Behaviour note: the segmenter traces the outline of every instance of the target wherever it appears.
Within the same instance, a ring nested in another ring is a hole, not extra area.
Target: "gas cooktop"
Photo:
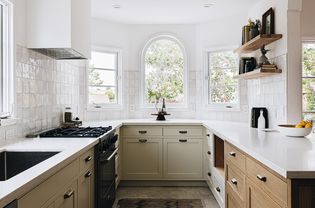
[[[39,135],[41,137],[67,137],[71,138],[76,137],[91,137],[95,138],[100,136],[104,134],[112,129],[112,126],[107,126],[109,127],[85,127],[65,128],[58,128],[54,129],[44,132]]]

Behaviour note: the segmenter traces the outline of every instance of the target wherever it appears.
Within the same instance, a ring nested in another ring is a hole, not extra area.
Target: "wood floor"
[[[219,206],[211,192],[207,187],[119,187],[116,193],[116,201],[113,207],[116,208],[118,200],[124,198],[155,198],[188,199],[201,199],[205,208],[219,208]]]

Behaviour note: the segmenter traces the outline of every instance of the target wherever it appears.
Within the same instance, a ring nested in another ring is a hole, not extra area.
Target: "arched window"
[[[143,82],[143,99],[145,106],[159,102],[164,98],[169,105],[169,106],[176,105],[184,105],[186,102],[186,88],[185,84],[186,76],[186,57],[183,45],[175,38],[171,36],[162,35],[151,39],[146,45],[143,51],[142,57],[143,73],[144,77]]]

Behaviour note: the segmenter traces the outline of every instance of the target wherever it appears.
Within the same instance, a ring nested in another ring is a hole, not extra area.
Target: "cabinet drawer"
[[[122,132],[122,133],[124,137],[131,137],[148,136],[162,136],[163,134],[162,127],[143,126],[126,126],[128,127],[123,127]]]
[[[225,188],[223,183],[222,185],[214,175],[212,178],[212,181],[213,187],[215,194],[213,194],[219,196],[219,198],[217,198],[217,199],[219,203],[220,204],[224,204],[225,192]]]
[[[230,184],[226,184],[226,196],[225,198],[226,208],[244,208],[245,206],[245,201],[239,198],[238,196],[233,189]]]
[[[263,190],[269,195],[274,198],[274,200],[278,202],[283,205],[287,205],[287,186],[286,182],[285,182],[265,168],[252,159],[250,158],[246,158],[247,176],[254,182],[255,182],[256,186]]]
[[[194,137],[199,136],[199,137],[203,135],[203,128],[199,126],[169,126],[164,128],[164,136],[189,136]]]
[[[79,160],[77,159],[67,166],[36,187],[31,191],[29,192],[20,199],[18,201],[19,208],[23,208],[40,207],[47,201],[56,193],[67,184],[69,184],[74,178],[78,173],[79,169]]]
[[[226,182],[240,199],[243,200],[245,199],[246,181],[245,174],[236,167],[231,164],[228,161],[226,164]]]
[[[245,172],[245,155],[240,151],[236,148],[230,144],[226,142],[225,141],[224,150],[225,159],[229,160],[232,164],[239,168],[241,171]]]
[[[93,148],[89,150],[80,156],[80,171],[83,171],[87,169],[92,165],[94,164],[94,148]]]

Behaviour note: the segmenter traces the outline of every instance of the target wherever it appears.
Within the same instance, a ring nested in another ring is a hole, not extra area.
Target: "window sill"
[[[14,118],[9,118],[5,119],[0,119],[0,129],[2,127],[14,125],[17,123],[18,119]]]
[[[203,110],[210,111],[225,112],[240,112],[241,110],[240,106],[235,106],[231,108],[228,108],[224,106],[220,106],[206,105],[208,106],[204,106]]]

